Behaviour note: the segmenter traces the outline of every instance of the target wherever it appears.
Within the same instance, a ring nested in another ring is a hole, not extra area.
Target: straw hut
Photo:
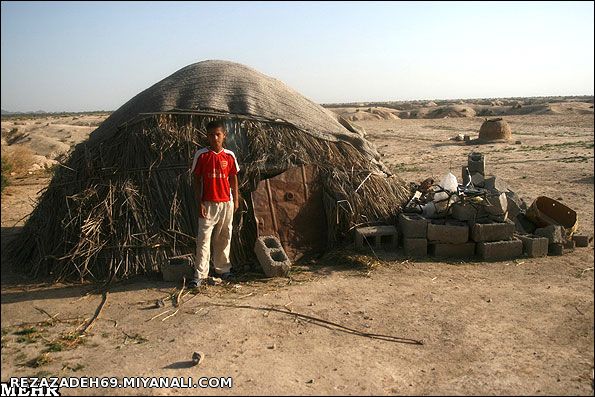
[[[486,119],[482,124],[480,128],[479,135],[479,140],[484,141],[493,141],[510,140],[512,137],[511,129],[507,122],[501,118],[497,118],[495,119]]]
[[[189,169],[195,150],[207,144],[205,125],[215,119],[225,119],[227,134],[226,147],[234,151],[241,166],[239,177],[242,201],[235,215],[232,242],[232,259],[234,267],[255,262],[253,249],[258,230],[252,195],[262,183],[296,167],[315,167],[317,178],[309,181],[311,186],[320,186],[326,229],[325,246],[330,247],[348,238],[354,225],[375,222],[393,222],[409,194],[407,186],[399,177],[387,175],[374,147],[347,121],[309,100],[281,82],[240,64],[224,61],[203,61],[183,68],[135,96],[106,119],[90,136],[88,140],[77,145],[56,172],[20,234],[9,247],[16,265],[31,276],[52,274],[55,279],[108,281],[159,270],[160,265],[172,258],[194,254],[197,223],[197,204],[194,199]]]

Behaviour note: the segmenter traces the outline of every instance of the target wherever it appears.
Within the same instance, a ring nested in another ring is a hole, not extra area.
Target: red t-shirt
[[[221,202],[227,202],[231,200],[231,194],[229,180],[229,176],[238,174],[239,168],[235,155],[231,150],[224,149],[217,153],[208,148],[204,148],[197,151],[194,157],[192,168],[193,173],[203,177],[203,184],[202,201]]]

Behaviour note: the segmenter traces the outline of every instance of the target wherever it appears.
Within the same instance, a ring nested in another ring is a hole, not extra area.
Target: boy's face
[[[207,132],[207,138],[211,147],[215,148],[219,148],[223,146],[223,143],[226,136],[225,131],[223,128],[219,127],[218,128],[214,128],[213,130]]]

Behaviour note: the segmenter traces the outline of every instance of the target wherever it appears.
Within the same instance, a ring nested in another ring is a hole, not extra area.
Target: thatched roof
[[[146,113],[158,113],[174,110],[199,110],[260,117],[271,120],[283,120],[318,138],[332,141],[345,140],[375,160],[379,160],[379,153],[351,126],[334,113],[313,102],[278,80],[267,76],[247,66],[237,63],[219,60],[208,60],[186,66],[133,97],[110,116],[90,135],[90,140],[103,140],[111,138],[119,126],[136,119]]]

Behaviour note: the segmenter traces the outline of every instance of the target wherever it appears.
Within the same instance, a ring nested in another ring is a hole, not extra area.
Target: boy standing
[[[198,150],[194,156],[192,168],[195,196],[199,204],[199,215],[195,270],[194,277],[189,284],[189,288],[196,288],[208,278],[211,240],[212,240],[214,269],[215,273],[223,279],[229,279],[231,268],[230,255],[233,215],[239,205],[238,180],[237,175],[239,168],[236,157],[232,151],[222,148],[226,136],[225,125],[223,121],[217,120],[209,122],[206,128],[209,147]]]

